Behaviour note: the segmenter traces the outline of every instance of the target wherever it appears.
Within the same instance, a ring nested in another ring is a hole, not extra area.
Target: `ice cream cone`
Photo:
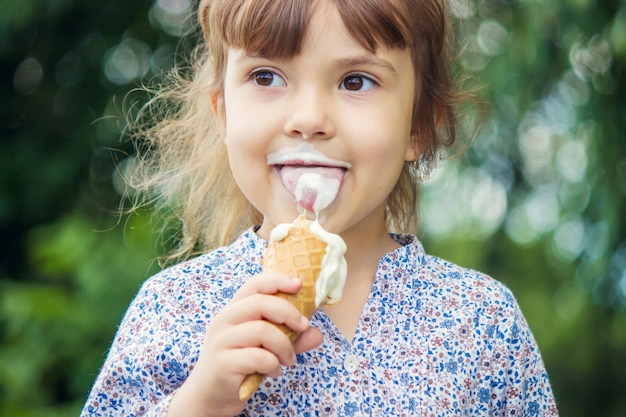
[[[310,319],[316,309],[316,287],[315,283],[319,276],[326,251],[327,243],[310,230],[311,221],[307,220],[304,216],[300,216],[289,229],[287,235],[281,240],[271,240],[264,256],[263,271],[278,271],[299,278],[303,283],[301,289],[295,294],[277,293],[276,296],[283,298],[298,308],[303,315]],[[246,376],[239,389],[239,400],[246,400],[256,391],[265,376],[257,373]],[[287,336],[292,343],[299,334],[285,325],[277,325]]]

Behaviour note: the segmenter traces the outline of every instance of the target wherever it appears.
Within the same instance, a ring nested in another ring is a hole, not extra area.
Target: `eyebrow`
[[[357,67],[361,66],[370,67],[378,67],[386,70],[391,72],[395,76],[399,73],[394,66],[387,61],[374,56],[366,55],[362,55],[364,56],[359,56],[340,59],[337,62],[337,66]]]
[[[398,75],[397,69],[389,62],[374,55],[360,55],[358,56],[343,58],[336,60],[335,66],[339,68],[348,67],[377,67],[390,72],[394,77]],[[269,56],[253,52],[243,52],[236,60],[237,63],[242,64],[259,59],[266,59],[276,61],[285,61],[290,59]]]
[[[236,59],[236,63],[245,63],[256,60],[262,59],[266,59],[272,61],[284,61],[288,60],[288,59],[271,56],[266,55],[255,52],[242,52]]]

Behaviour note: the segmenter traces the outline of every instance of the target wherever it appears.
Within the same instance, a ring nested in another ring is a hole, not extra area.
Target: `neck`
[[[332,306],[324,307],[325,312],[348,341],[352,342],[364,306],[369,295],[374,282],[379,261],[387,253],[401,246],[389,236],[384,223],[384,217],[373,222],[361,222],[340,234],[347,246],[346,256],[348,274],[342,297],[343,302]]]
[[[378,264],[381,258],[386,254],[401,246],[390,237],[384,222],[376,222],[377,226],[359,224],[345,231],[341,236],[346,244],[347,248],[345,256],[348,268],[348,281],[369,279],[373,281]]]

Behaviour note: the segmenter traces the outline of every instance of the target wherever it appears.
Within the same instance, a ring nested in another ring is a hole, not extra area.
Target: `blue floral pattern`
[[[546,371],[534,338],[512,294],[504,285],[481,273],[463,268],[426,254],[416,237],[407,235],[392,235],[403,246],[381,258],[374,284],[364,308],[353,341],[349,342],[320,309],[310,321],[324,333],[325,341],[321,347],[299,355],[296,366],[284,369],[283,375],[275,379],[266,378],[241,415],[258,416],[554,416],[558,414]],[[162,271],[145,282],[127,311],[81,416],[165,416],[173,392],[184,382],[196,363],[208,322],[225,306],[248,277],[261,271],[260,260],[267,244],[250,229],[231,245]]]

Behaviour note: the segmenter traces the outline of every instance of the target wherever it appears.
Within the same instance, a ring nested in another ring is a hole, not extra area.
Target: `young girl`
[[[198,251],[206,253],[165,270],[148,280],[131,303],[81,416],[275,416],[279,415],[366,416],[522,416],[557,415],[554,399],[537,345],[510,291],[494,279],[426,254],[415,236],[406,233],[414,231],[418,173],[432,167],[440,148],[456,142],[455,108],[463,96],[452,89],[446,0],[201,0],[198,14],[205,38],[192,58],[197,65],[174,85],[168,84],[147,110],[162,109],[166,115],[145,129],[146,153],[139,161],[145,189],[159,193],[152,198],[178,208],[184,231],[179,255],[189,257]],[[273,295],[278,291],[296,293],[302,282],[279,273],[262,273],[260,263],[271,230],[278,224],[292,222],[303,208],[294,201],[292,179],[311,170],[340,182],[337,198],[319,215],[322,226],[345,240],[348,275],[341,303],[318,310],[309,322],[287,302]],[[245,376],[257,372],[268,376],[248,402],[238,400],[238,388]],[[273,164],[271,156],[296,150],[305,149],[317,158],[316,166],[306,166],[296,157]],[[293,345],[272,323],[281,323],[302,334]]]

